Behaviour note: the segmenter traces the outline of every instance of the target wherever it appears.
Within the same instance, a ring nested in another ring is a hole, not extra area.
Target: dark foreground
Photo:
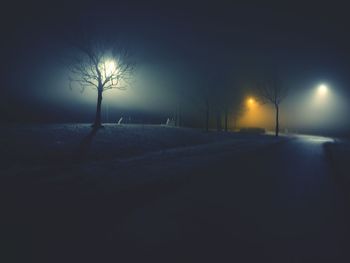
[[[83,178],[75,173],[74,167],[61,167],[56,171],[42,171],[38,176],[48,173],[57,175],[45,183],[22,177],[7,179],[2,185],[2,238],[4,242],[2,256],[6,257],[6,262],[208,262],[349,262],[349,218],[347,198],[343,189],[336,183],[322,145],[328,140],[320,137],[299,136],[244,152],[237,152],[232,145],[223,143],[216,146],[151,155],[145,158],[130,160],[118,165],[109,163],[87,166],[89,176]],[[130,180],[136,174],[158,179],[148,181]],[[121,180],[120,174],[128,175]]]

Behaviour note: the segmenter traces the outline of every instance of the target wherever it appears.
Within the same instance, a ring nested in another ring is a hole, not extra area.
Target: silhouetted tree
[[[221,109],[218,107],[216,110],[216,123],[217,131],[222,131],[222,126],[221,113]]]
[[[202,89],[199,91],[195,91],[200,94],[199,97],[196,93],[193,97],[193,104],[195,104],[199,105],[200,113],[201,117],[204,121],[203,125],[206,132],[208,132],[210,128],[210,118],[212,107],[212,103],[210,90],[209,86],[205,84],[199,83],[198,85],[198,89]]]
[[[89,43],[83,46],[77,46],[77,52],[73,57],[69,63],[69,68],[70,74],[69,78],[70,82],[70,86],[72,89],[72,83],[76,83],[80,86],[82,93],[87,88],[94,88],[97,92],[97,102],[95,120],[91,127],[98,128],[102,127],[101,120],[101,109],[103,92],[112,89],[116,89],[125,90],[128,84],[134,67],[130,59],[128,52],[124,49],[113,47],[108,48],[100,44],[95,44]]]
[[[226,106],[224,108],[224,129],[226,133],[228,130],[228,124],[229,112],[229,108],[230,107]]]
[[[239,99],[241,100],[241,98],[238,93],[237,91],[233,98],[230,98],[226,100],[223,105],[224,123],[224,129],[226,133],[229,129],[229,127],[235,128],[237,119],[243,112],[244,110],[242,103]],[[233,122],[232,123],[234,124],[230,125],[232,119]]]
[[[244,108],[243,103],[241,100],[240,102],[236,101],[233,105],[233,106],[230,110],[230,114],[232,121],[233,124],[230,126],[234,129],[237,128],[237,122],[239,117],[243,114],[245,109]]]
[[[179,101],[176,105],[175,111],[174,114],[175,126],[178,127],[182,126],[183,125],[182,121],[182,117],[181,102]]]
[[[224,129],[226,133],[228,131],[230,127],[234,126],[234,121],[232,126],[231,124],[230,126],[231,120],[235,120],[241,113],[243,109],[242,108],[242,96],[241,91],[238,87],[240,86],[236,83],[237,82],[232,80],[225,84],[225,88],[222,93],[222,98],[221,96],[220,101],[222,109],[224,124]]]
[[[244,109],[241,102],[237,100],[239,99],[238,94],[237,97],[230,100],[230,102],[226,102],[223,107],[224,121],[224,131],[227,133],[230,127],[234,129],[236,126],[236,122],[238,118],[243,112]]]
[[[210,108],[209,100],[207,97],[205,100],[205,128],[208,133],[209,130],[209,124]]]
[[[275,118],[275,136],[279,136],[279,113],[280,103],[284,100],[288,93],[288,89],[284,86],[282,84],[279,78],[270,78],[272,79],[265,80],[259,83],[258,86],[258,96],[261,102],[264,103],[268,103],[272,104],[275,108],[276,115]]]

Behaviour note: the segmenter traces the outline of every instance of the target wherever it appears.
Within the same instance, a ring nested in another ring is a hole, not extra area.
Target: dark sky
[[[59,66],[59,61],[70,43],[78,40],[83,35],[90,35],[96,38],[114,38],[127,44],[132,51],[139,65],[151,65],[153,69],[162,68],[174,73],[174,77],[178,82],[178,88],[170,92],[180,93],[184,96],[195,97],[205,89],[214,94],[218,92],[222,78],[235,84],[252,81],[256,72],[271,69],[278,69],[288,85],[299,88],[318,81],[326,81],[335,84],[340,93],[349,96],[350,36],[348,27],[350,23],[346,5],[332,1],[323,2],[291,1],[280,1],[276,3],[267,1],[181,1],[87,1],[78,1],[12,2],[2,6],[1,24],[2,90],[1,116],[8,120],[22,120],[31,119],[57,121],[85,120],[85,109],[74,106],[74,102],[65,102],[45,95],[51,92],[47,83],[44,88],[42,77],[52,75]],[[187,86],[180,83],[187,82]]]

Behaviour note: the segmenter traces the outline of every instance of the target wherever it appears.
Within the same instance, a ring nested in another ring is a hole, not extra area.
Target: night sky
[[[168,115],[180,99],[189,112],[200,111],[201,98],[207,93],[213,98],[221,94],[244,94],[251,89],[257,76],[263,72],[277,70],[291,90],[304,91],[319,82],[326,82],[332,85],[340,97],[349,98],[350,41],[348,8],[334,1],[322,2],[290,1],[279,1],[275,3],[267,1],[243,1],[239,3],[235,1],[174,1],[86,1],[34,2],[18,2],[2,6],[1,25],[2,89],[1,117],[6,121],[44,121],[54,122],[91,120],[95,109],[93,96],[84,100],[85,95],[70,91],[62,70],[64,64],[62,59],[70,48],[70,43],[82,41],[86,35],[94,39],[110,39],[120,41],[129,48],[137,63],[139,82],[130,92],[135,95],[122,95],[114,101],[106,99],[116,113],[137,112],[141,114]]]

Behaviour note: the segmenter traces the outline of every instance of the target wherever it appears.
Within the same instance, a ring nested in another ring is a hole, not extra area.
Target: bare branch
[[[286,97],[288,94],[288,90],[281,82],[278,78],[275,78],[271,79],[266,79],[258,83],[257,88],[258,97],[263,104],[268,103],[270,103],[278,106]]]
[[[78,84],[83,90],[87,87],[91,87],[103,91],[111,89],[118,89],[125,90],[133,73],[134,65],[130,59],[129,53],[124,49],[108,48],[104,47],[100,44],[92,43],[89,42],[85,45],[77,45],[78,52],[76,56],[71,59],[71,62],[68,68],[70,72],[70,88],[72,88],[71,84],[74,82]]]

